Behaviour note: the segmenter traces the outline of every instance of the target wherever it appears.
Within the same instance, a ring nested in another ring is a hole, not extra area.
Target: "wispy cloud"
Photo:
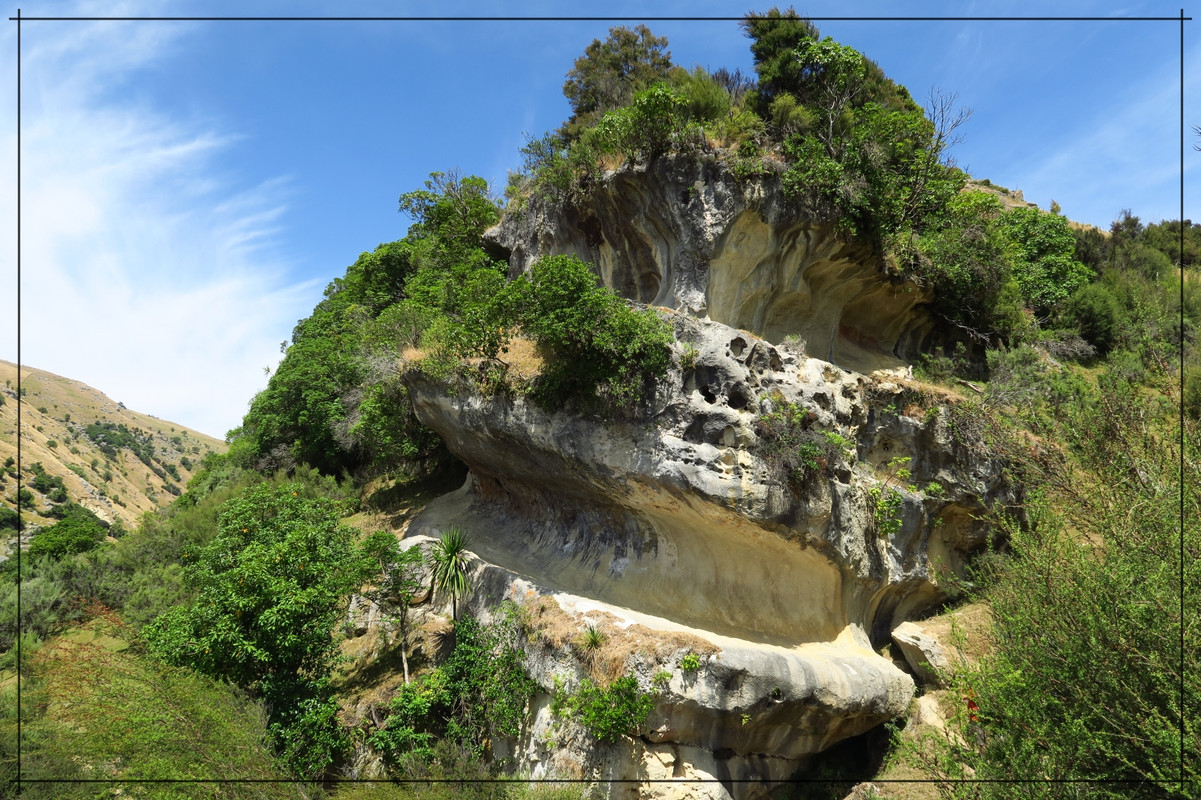
[[[1060,135],[1053,148],[1032,152],[1024,162],[1015,165],[1014,174],[1029,198],[1045,202],[1051,195],[1060,200],[1068,216],[1106,227],[1122,207],[1130,207],[1147,221],[1178,217],[1180,94],[1178,63],[1170,56],[1158,67],[1148,71],[1103,106],[1095,107],[1092,115],[1082,119],[1076,129]],[[1201,49],[1185,54],[1185,64],[1197,62]],[[1196,159],[1186,158],[1186,166]]]
[[[21,238],[22,362],[82,380],[135,408],[219,436],[239,424],[249,398],[265,383],[263,368],[279,361],[278,342],[314,301],[312,283],[291,284],[281,241],[290,198],[287,175],[239,175],[226,164],[240,137],[228,122],[168,116],[139,98],[138,81],[188,43],[192,30],[182,25],[110,23],[28,23],[22,40]],[[15,252],[15,197],[0,196],[4,253]],[[16,326],[0,329],[0,358],[16,358]],[[4,124],[0,147],[15,157],[15,124]],[[11,53],[16,38],[8,34],[1,44]]]

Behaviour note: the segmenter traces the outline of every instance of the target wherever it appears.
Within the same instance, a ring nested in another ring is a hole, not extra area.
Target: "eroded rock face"
[[[692,349],[659,388],[656,405],[640,420],[614,420],[543,411],[520,397],[484,397],[467,384],[448,388],[412,371],[406,377],[418,418],[443,436],[451,450],[471,468],[465,488],[432,504],[408,529],[431,536],[452,525],[465,530],[478,557],[512,579],[479,581],[475,603],[481,610],[511,591],[518,577],[540,594],[581,598],[616,615],[642,615],[647,628],[682,628],[718,644],[722,652],[710,680],[669,686],[656,708],[658,730],[605,768],[671,753],[672,770],[718,768],[781,777],[833,743],[902,713],[912,693],[912,680],[873,650],[888,642],[893,627],[940,599],[935,569],[959,569],[970,551],[983,545],[987,530],[977,516],[992,502],[1014,500],[996,464],[952,437],[946,409],[919,406],[897,378],[848,371],[717,322],[668,313],[681,351]],[[849,441],[845,459],[802,487],[790,487],[763,459],[755,422],[774,404],[797,403],[815,414],[814,427]],[[898,493],[895,530],[879,521],[870,490]],[[545,664],[531,654],[533,671],[548,692],[553,681]],[[630,666],[648,685],[657,663],[635,660]],[[519,762],[532,769],[535,751],[526,746]],[[912,474],[900,480],[894,460],[900,456]],[[581,764],[601,756],[580,749]]]
[[[572,254],[595,264],[605,285],[631,300],[683,311],[750,331],[777,344],[790,334],[802,337],[815,355],[838,365],[864,372],[914,359],[935,325],[924,309],[929,294],[914,284],[892,280],[882,274],[877,260],[865,247],[848,245],[836,236],[833,227],[798,218],[782,196],[777,176],[739,182],[716,154],[659,158],[649,167],[628,167],[606,174],[583,209],[549,205],[534,199],[484,235],[495,251],[509,259],[511,275],[521,274],[542,256]]]
[[[892,640],[898,646],[914,673],[924,685],[936,688],[945,688],[946,684],[943,676],[950,670],[951,664],[941,644],[918,625],[911,622],[903,622],[892,631]]]

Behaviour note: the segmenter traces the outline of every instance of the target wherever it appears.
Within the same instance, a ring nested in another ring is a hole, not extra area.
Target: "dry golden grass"
[[[501,355],[507,365],[509,374],[520,379],[529,380],[540,374],[543,367],[544,361],[537,351],[537,347],[534,341],[528,338],[515,336],[509,341],[506,352]]]
[[[972,665],[988,652],[992,619],[989,606],[984,602],[973,602],[917,622],[920,627],[943,644],[953,664],[958,662],[960,658]]]
[[[168,504],[175,496],[161,487],[165,483],[128,451],[120,451],[116,459],[108,462],[104,454],[81,430],[92,422],[110,422],[141,431],[152,438],[157,457],[176,464],[181,480],[170,482],[182,489],[208,452],[223,452],[228,448],[224,442],[172,422],[136,412],[79,381],[21,365],[21,388],[26,392],[21,404],[22,460],[24,467],[39,461],[49,475],[62,478],[69,499],[85,506],[107,521],[119,520],[127,529],[136,527],[143,514]],[[16,456],[17,365],[0,359],[0,396],[5,400],[0,409],[0,461]],[[48,524],[48,520],[32,518],[34,513],[44,511],[50,503],[36,492],[34,507],[25,509],[32,524]],[[4,503],[11,507],[6,491]],[[191,468],[185,466],[182,459],[187,458]]]
[[[591,678],[603,687],[625,674],[629,656],[636,654],[668,666],[667,660],[681,650],[688,650],[699,655],[712,655],[721,651],[713,643],[690,633],[654,631],[638,623],[623,627],[620,619],[609,612],[597,610],[574,615],[564,611],[553,597],[544,595],[526,599],[522,605],[524,621],[528,631],[547,648],[558,650],[570,645],[585,666]],[[600,632],[603,642],[594,649],[588,649],[585,636],[589,624]]]

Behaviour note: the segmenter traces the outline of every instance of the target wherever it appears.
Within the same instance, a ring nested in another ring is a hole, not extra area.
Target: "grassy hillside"
[[[22,365],[21,384],[24,394],[21,405],[22,464],[26,471],[20,483],[32,493],[33,502],[23,507],[25,526],[52,524],[53,520],[43,515],[55,503],[54,490],[40,491],[34,485],[30,466],[39,462],[47,476],[61,479],[65,499],[83,506],[107,522],[120,522],[124,528],[134,528],[143,513],[166,506],[180,493],[206,454],[226,451],[224,442],[180,425],[131,410],[84,383]],[[0,464],[11,458],[15,462],[0,471],[0,502],[11,509],[16,506],[17,365],[0,359]]]

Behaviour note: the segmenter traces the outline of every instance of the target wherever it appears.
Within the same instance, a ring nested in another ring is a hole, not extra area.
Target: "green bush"
[[[151,651],[169,663],[190,666],[209,676],[227,679],[263,698],[272,710],[269,724],[277,747],[295,773],[315,777],[335,758],[345,741],[336,726],[328,681],[337,649],[331,633],[344,612],[351,593],[369,578],[376,563],[373,552],[355,545],[354,532],[339,524],[339,509],[331,501],[301,496],[304,488],[301,484],[262,485],[249,489],[224,505],[219,517],[219,533],[211,543],[194,553],[184,552],[185,578],[197,593],[191,605],[170,610],[143,629]]]
[[[1077,289],[1067,303],[1066,316],[1068,321],[1075,326],[1082,336],[1096,348],[1099,355],[1104,356],[1116,345],[1122,332],[1125,315],[1120,303],[1109,288],[1104,283],[1089,283]]]
[[[732,99],[729,91],[707,71],[698,65],[691,72],[680,70],[672,77],[671,84],[678,92],[683,104],[683,109],[688,119],[705,124],[714,122],[727,116],[732,108]]]
[[[683,96],[674,91],[668,84],[660,83],[638,93],[628,106],[606,113],[596,127],[596,139],[601,149],[607,152],[622,152],[632,160],[648,162],[667,151],[678,142],[688,126],[687,102]]]
[[[534,389],[534,397],[545,407],[555,407],[574,399],[587,403],[603,399],[615,409],[632,409],[647,399],[653,381],[666,375],[671,363],[671,345],[674,339],[669,325],[652,311],[637,311],[599,283],[588,266],[571,255],[543,258],[534,265],[528,278],[523,276],[509,283],[496,299],[495,318],[514,320],[534,338],[545,363]]]
[[[1094,272],[1086,266],[1075,260],[1075,238],[1065,218],[1054,214],[1048,214],[1033,208],[1015,208],[1001,214],[997,221],[998,227],[1009,243],[1008,252],[1014,278],[1020,286],[1025,304],[1038,315],[1046,315],[1089,281]]]
[[[28,551],[31,560],[45,557],[56,560],[72,554],[85,552],[96,547],[105,539],[105,528],[96,521],[80,516],[72,515],[36,534],[30,543]]]
[[[1127,782],[1087,784],[1089,796],[1100,798],[1201,798],[1201,730],[1194,710],[1201,701],[1201,683],[1195,666],[1201,662],[1201,610],[1196,593],[1186,590],[1201,581],[1201,561],[1186,556],[1201,547],[1200,507],[1201,432],[1189,421],[1182,437],[1174,409],[1151,402],[1145,387],[1105,377],[1093,401],[1066,409],[1060,432],[1071,445],[1070,459],[1041,459],[1027,451],[1025,467],[1041,477],[1046,496],[1028,505],[1026,525],[1009,524],[1011,568],[1001,570],[987,594],[992,620],[989,653],[977,666],[965,668],[951,693],[974,700],[976,709],[962,708],[950,724],[952,735],[929,738],[909,754],[934,779],[974,778],[970,783],[942,785],[944,796],[983,798],[1076,798],[1082,785],[1072,780]],[[1054,782],[1013,784],[1015,775]]]
[[[610,743],[615,742],[623,736],[636,736],[640,734],[648,716],[654,705],[654,695],[640,691],[636,677],[629,675],[615,679],[608,687],[602,688],[587,678],[583,679],[579,687],[574,693],[568,694],[557,685],[553,706],[561,714],[574,717],[600,741]]]
[[[517,736],[527,704],[538,687],[523,670],[514,612],[510,610],[496,623],[485,627],[469,615],[454,621],[455,647],[447,661],[414,683],[401,686],[392,701],[387,726],[372,735],[369,743],[384,752],[394,764],[407,758],[428,761],[436,756],[438,740],[445,740],[477,758],[483,757],[485,741]]]

